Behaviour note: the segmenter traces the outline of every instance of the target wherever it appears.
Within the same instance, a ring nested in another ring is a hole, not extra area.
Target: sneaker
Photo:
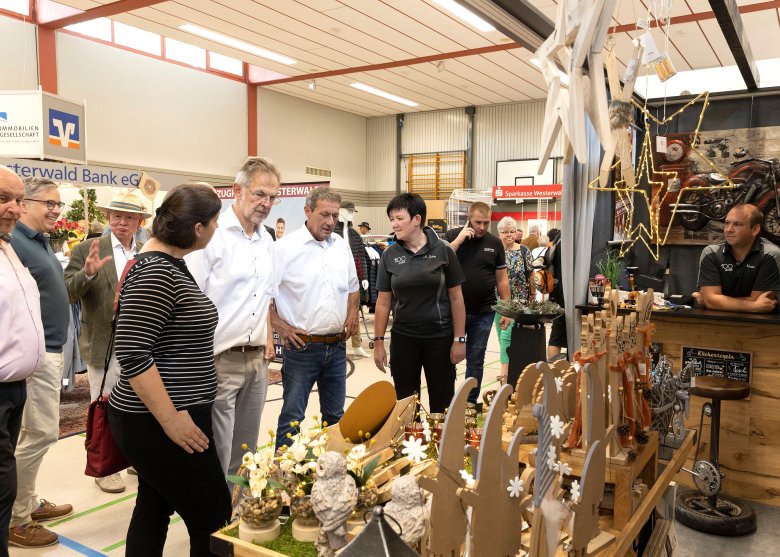
[[[132,467],[128,467],[127,470],[128,475],[132,475],[137,476],[138,474],[134,467],[130,466]]]
[[[69,504],[57,505],[42,498],[38,507],[31,514],[31,520],[39,522],[44,522],[68,516],[73,513],[73,507]]]
[[[355,358],[366,358],[369,356],[368,355],[362,347],[363,346],[359,346],[355,348],[354,347],[353,354]]]
[[[57,534],[45,528],[39,523],[34,520],[23,525],[9,528],[9,545],[25,548],[35,548],[51,546],[59,542]]]
[[[119,473],[117,473],[101,478],[95,478],[95,482],[101,490],[107,493],[120,493],[126,490],[125,485]]]

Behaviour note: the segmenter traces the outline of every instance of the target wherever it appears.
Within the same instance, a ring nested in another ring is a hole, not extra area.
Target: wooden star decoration
[[[656,170],[654,166],[652,146],[654,137],[651,133],[650,125],[651,121],[660,126],[667,124],[703,98],[702,106],[692,138],[690,152],[694,153],[715,173],[721,176],[725,181],[722,185],[697,187],[693,186],[681,187],[677,199],[681,199],[686,191],[724,189],[734,188],[733,182],[718,169],[713,162],[696,148],[702,122],[708,103],[709,92],[703,92],[671,115],[659,120],[644,107],[632,99],[631,103],[643,114],[645,132],[637,168],[637,176],[644,176],[651,192],[656,191],[651,197],[646,189],[628,185],[623,177],[610,186],[603,185],[603,175],[589,184],[587,188],[599,191],[615,191],[619,201],[626,201],[629,208],[629,215],[623,232],[628,239],[621,246],[619,252],[621,257],[628,252],[636,242],[642,242],[655,260],[659,259],[661,246],[665,244],[678,209],[677,203],[668,204],[672,209],[669,224],[662,233],[660,222],[661,208],[667,205],[667,198],[673,194],[668,191],[667,184],[678,177],[677,171]],[[639,193],[648,210],[649,218],[649,227],[642,223],[634,225],[634,193]],[[610,167],[613,171],[621,168],[622,158]],[[624,176],[622,169],[618,176]],[[661,180],[653,178],[660,176]]]

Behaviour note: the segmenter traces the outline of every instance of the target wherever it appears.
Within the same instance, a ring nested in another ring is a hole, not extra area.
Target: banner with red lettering
[[[533,199],[562,197],[562,184],[554,184],[550,185],[518,185],[496,186],[492,188],[494,199]]]

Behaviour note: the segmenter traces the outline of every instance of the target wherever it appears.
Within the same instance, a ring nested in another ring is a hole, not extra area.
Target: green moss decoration
[[[292,535],[292,517],[286,523],[281,525],[281,532],[279,537],[269,542],[257,544],[258,545],[290,557],[317,557],[317,552],[314,543],[308,542],[301,542],[294,539]],[[222,531],[226,536],[238,538],[238,523],[237,525]]]

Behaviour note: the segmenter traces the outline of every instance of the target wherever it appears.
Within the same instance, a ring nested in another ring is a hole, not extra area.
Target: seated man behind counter
[[[724,230],[725,242],[708,246],[701,253],[698,283],[700,290],[698,302],[708,309],[752,313],[768,313],[773,311],[777,304],[776,291],[780,290],[780,248],[763,238],[759,238],[763,217],[762,213],[755,205],[743,204],[731,209],[726,218]]]

